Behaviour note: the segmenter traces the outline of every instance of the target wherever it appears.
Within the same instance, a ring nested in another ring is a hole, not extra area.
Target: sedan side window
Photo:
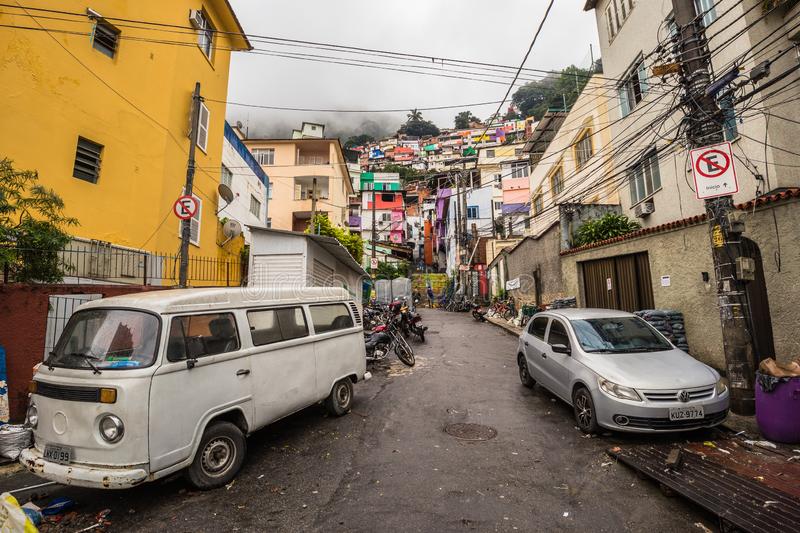
[[[544,341],[545,333],[548,321],[548,317],[542,316],[540,317],[534,317],[530,324],[528,332],[535,337]]]
[[[554,319],[551,324],[548,336],[548,344],[551,345],[561,344],[569,348],[570,344],[569,337],[565,327],[562,322]]]
[[[240,346],[238,334],[233,313],[217,313],[213,314],[191,315],[174,317],[171,322],[167,353],[168,361],[177,361],[230,352],[238,350]]]

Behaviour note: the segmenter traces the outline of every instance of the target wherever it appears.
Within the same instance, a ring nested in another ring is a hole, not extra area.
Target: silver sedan
[[[729,393],[718,372],[675,347],[659,332],[637,316],[620,311],[601,309],[561,309],[536,314],[528,323],[520,337],[517,358],[521,383],[530,388],[537,382],[573,407],[577,425],[585,433],[597,432],[600,427],[621,431],[645,432],[690,430],[720,424],[728,415]]]

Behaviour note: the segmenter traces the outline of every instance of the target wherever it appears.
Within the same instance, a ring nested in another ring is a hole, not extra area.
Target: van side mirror
[[[187,368],[192,369],[195,365],[196,361],[198,357],[203,355],[206,353],[203,341],[201,337],[185,337],[186,353],[186,360]]]
[[[569,347],[563,344],[553,344],[555,345],[551,345],[551,348],[554,353],[558,353],[567,355],[571,355],[571,351]]]

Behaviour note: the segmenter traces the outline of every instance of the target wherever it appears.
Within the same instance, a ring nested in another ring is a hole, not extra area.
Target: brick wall
[[[44,349],[49,302],[50,295],[100,294],[107,297],[157,289],[157,287],[93,285],[86,286],[60,285],[0,284],[0,346],[5,347],[7,369],[10,413],[12,421],[22,421],[27,407],[27,388],[32,376],[32,367],[41,361]]]

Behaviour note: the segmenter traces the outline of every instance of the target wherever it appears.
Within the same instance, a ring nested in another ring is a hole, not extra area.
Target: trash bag
[[[785,377],[778,377],[766,374],[762,372],[756,372],[756,378],[758,383],[762,390],[766,393],[772,393],[779,383],[786,382],[790,381],[793,378],[784,376]]]
[[[32,440],[32,433],[31,429],[20,425],[12,425],[8,424],[0,427],[0,456],[7,458],[11,460],[16,460],[22,450],[30,447]]]
[[[0,530],[4,533],[37,533],[37,528],[30,520],[17,501],[10,493],[6,492],[0,495]]]

